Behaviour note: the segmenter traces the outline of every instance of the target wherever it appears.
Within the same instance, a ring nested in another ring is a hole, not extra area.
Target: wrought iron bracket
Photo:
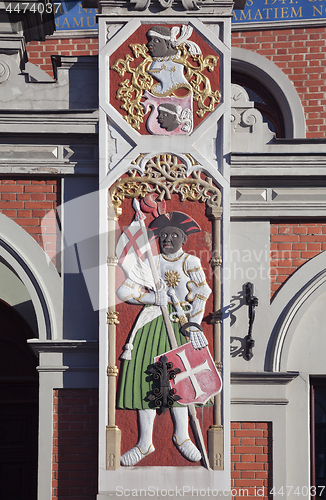
[[[164,354],[160,358],[149,371],[153,374],[153,379],[159,381],[159,388],[156,388],[153,390],[153,394],[149,395],[149,399],[154,402],[155,406],[160,408],[165,413],[167,409],[172,407],[175,402],[181,399],[176,393],[176,389],[171,389],[170,384],[170,380],[175,378],[176,375],[181,372],[180,367],[173,368],[173,363],[169,362],[167,358]]]
[[[244,356],[246,360],[250,361],[253,356],[253,350],[255,343],[254,339],[252,337],[252,329],[255,317],[255,309],[258,305],[258,298],[253,295],[254,291],[254,285],[248,281],[244,286],[244,296],[246,305],[248,305],[248,314],[249,322],[248,333],[244,340],[246,341],[245,348],[245,352]]]

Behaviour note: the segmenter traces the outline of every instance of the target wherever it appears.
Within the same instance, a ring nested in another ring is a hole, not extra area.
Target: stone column
[[[210,263],[213,270],[213,305],[214,309],[211,322],[213,325],[214,347],[214,360],[217,368],[222,376],[221,335],[221,325],[222,321],[221,302],[221,267],[222,263],[221,248],[221,227],[222,207],[214,207],[207,208],[207,215],[212,222],[213,242],[213,251]],[[208,432],[208,450],[210,465],[213,470],[223,470],[223,428],[222,421],[221,392],[214,397],[213,423]]]
[[[121,431],[115,424],[116,388],[116,382],[118,373],[118,369],[116,365],[116,325],[119,324],[118,314],[115,310],[115,275],[117,260],[115,253],[115,237],[114,239],[116,216],[115,211],[109,199],[108,206],[108,256],[107,260],[108,268],[108,310],[107,314],[108,334],[108,343],[109,347],[107,372],[108,380],[108,424],[106,428],[106,466],[107,470],[116,470],[120,465]]]

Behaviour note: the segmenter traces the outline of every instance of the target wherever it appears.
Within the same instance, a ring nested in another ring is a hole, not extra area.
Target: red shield
[[[209,351],[207,347],[200,350],[195,350],[190,342],[166,353],[165,354],[169,362],[173,363],[173,368],[180,368],[181,372],[173,379],[170,382],[172,388],[176,389],[177,393],[181,398],[178,402],[181,404],[187,405],[191,403],[204,404],[212,397],[221,391],[222,385],[222,380]],[[154,362],[157,362],[161,356],[154,357]]]

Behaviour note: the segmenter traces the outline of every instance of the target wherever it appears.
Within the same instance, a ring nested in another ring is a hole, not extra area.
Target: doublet
[[[131,360],[123,360],[119,380],[120,388],[118,393],[117,408],[141,409],[153,408],[149,396],[153,389],[153,383],[149,375],[148,368],[153,362],[154,357],[171,350],[170,344],[161,312],[161,308],[156,305],[156,297],[153,291],[147,291],[128,278],[119,289],[117,293],[120,300],[133,304],[144,304],[130,337],[132,345]],[[158,274],[167,287],[172,286],[182,307],[186,301],[192,306],[188,321],[200,324],[204,314],[205,304],[211,292],[211,288],[207,285],[205,276],[199,258],[186,253],[181,249],[175,254],[154,256],[154,260]],[[179,346],[187,342],[186,338],[179,331],[180,323],[171,323]],[[174,311],[173,303],[168,303],[169,313]]]

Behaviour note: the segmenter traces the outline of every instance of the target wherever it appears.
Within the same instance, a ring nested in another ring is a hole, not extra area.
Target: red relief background
[[[212,273],[209,263],[212,249],[211,240],[212,228],[211,223],[205,215],[205,203],[187,201],[181,202],[178,195],[172,195],[172,199],[167,201],[167,211],[180,211],[192,216],[201,227],[201,232],[190,235],[183,248],[185,252],[195,255],[200,259],[209,285],[212,289]],[[200,466],[200,463],[192,463],[183,458],[172,443],[173,425],[169,410],[164,414],[158,414],[155,421],[154,428],[153,443],[156,451],[141,461],[137,466]],[[128,338],[137,316],[141,310],[141,306],[119,303],[116,308],[119,313],[119,319],[120,323],[117,327],[117,365],[120,369],[120,362],[119,357]],[[121,455],[137,443],[138,431],[136,410],[120,410],[116,411],[116,423],[122,432]],[[213,301],[212,293],[206,304],[205,313],[202,323],[203,330],[209,342],[209,349],[213,354],[213,329],[210,323],[211,317],[209,313],[213,311]],[[197,415],[203,431],[204,438],[207,447],[207,431],[212,423],[212,407],[197,408]],[[124,200],[121,206],[123,212],[119,219],[120,232],[130,224],[134,216],[134,211],[131,204],[133,200]],[[124,280],[124,273],[117,267],[116,285],[117,289]],[[147,218],[145,222],[147,226],[153,219],[152,214],[146,214]],[[195,441],[192,434],[190,425],[189,427],[191,440]]]
[[[147,44],[147,39],[146,34],[151,27],[156,25],[143,25],[121,45],[111,56],[109,62],[109,68],[119,59],[125,60],[125,56],[128,54],[136,60],[130,63],[131,67],[136,68],[143,60],[142,56],[136,59],[134,58],[133,53],[130,47],[130,44]],[[116,98],[117,91],[121,82],[132,77],[128,72],[121,78],[116,71],[110,69],[110,103],[120,114],[127,115],[127,112],[120,108],[122,102]],[[212,73],[206,69],[201,73],[210,79],[212,91],[220,90],[220,59],[218,59],[217,64]],[[203,59],[208,55],[218,55],[194,30],[189,40],[198,44],[202,51]],[[205,113],[204,118],[199,118],[196,113],[198,109],[197,103],[193,100],[193,107],[194,113],[193,117],[194,123],[194,129],[211,113]],[[146,122],[149,112],[142,124],[141,123],[139,132],[143,135],[151,135],[146,128]],[[178,25],[163,25],[171,29],[174,26],[182,26],[177,24]],[[195,65],[194,61],[190,58],[191,64]]]

